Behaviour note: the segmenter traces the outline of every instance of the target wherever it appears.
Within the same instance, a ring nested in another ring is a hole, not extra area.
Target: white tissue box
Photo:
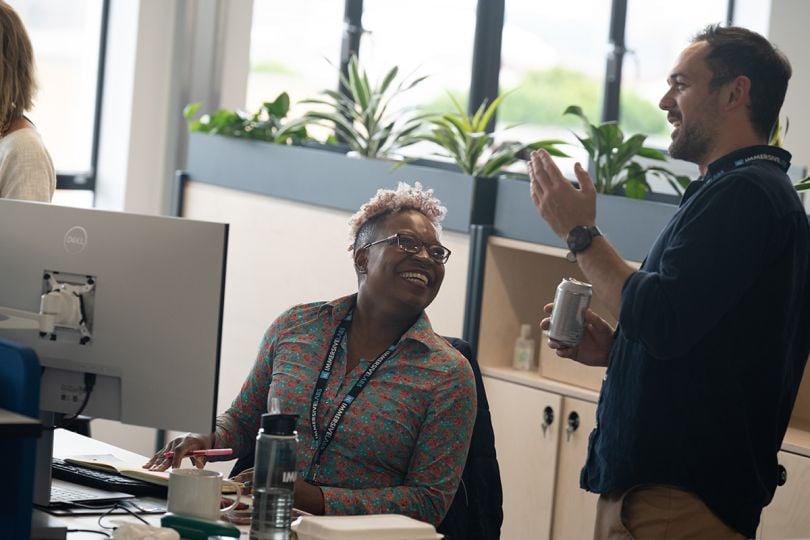
[[[293,526],[299,540],[438,540],[442,538],[431,525],[403,515],[391,514],[380,514],[376,515],[338,516],[304,516]]]

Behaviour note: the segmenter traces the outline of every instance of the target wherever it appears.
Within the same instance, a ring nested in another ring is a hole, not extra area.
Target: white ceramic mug
[[[168,511],[176,514],[214,521],[219,520],[223,514],[233,509],[239,504],[241,496],[241,485],[234,483],[236,490],[236,500],[229,506],[225,508],[220,508],[223,477],[222,473],[211,470],[192,468],[171,469],[169,476],[168,497]]]

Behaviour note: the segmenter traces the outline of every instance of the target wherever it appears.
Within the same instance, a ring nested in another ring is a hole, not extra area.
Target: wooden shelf
[[[550,379],[542,376],[536,371],[523,371],[514,369],[510,367],[490,366],[481,366],[482,375],[487,376],[533,388],[551,392],[568,397],[574,398],[593,403],[597,403],[599,392],[591,389]]]
[[[785,451],[808,457],[810,457],[810,422],[806,421],[798,421],[794,419],[789,426],[785,435],[782,448]]]

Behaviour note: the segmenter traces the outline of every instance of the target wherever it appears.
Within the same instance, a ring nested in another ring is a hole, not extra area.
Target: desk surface
[[[148,458],[115,446],[62,429],[57,429],[54,433],[53,456],[61,458],[78,454],[114,454],[126,460],[131,460],[136,463],[146,463]],[[64,523],[70,530],[81,529],[93,531],[105,531],[111,535],[113,531],[102,528],[98,523],[99,515],[86,516],[58,516],[58,520]],[[137,523],[141,522],[129,515],[112,515],[104,518],[101,523],[106,526],[113,526],[115,521]],[[103,537],[95,533],[89,532],[71,532],[68,536],[69,540],[98,540]],[[159,526],[161,515],[141,515],[151,525]],[[241,532],[241,538],[248,538],[249,526],[238,526]]]
[[[16,438],[36,438],[40,436],[42,430],[42,426],[39,420],[22,415],[0,408],[0,437],[7,438],[11,437]]]

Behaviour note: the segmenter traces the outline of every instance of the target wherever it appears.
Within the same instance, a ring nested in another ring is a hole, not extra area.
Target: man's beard
[[[712,143],[712,134],[705,128],[705,124],[688,127],[683,123],[679,128],[676,136],[672,141],[669,147],[669,152],[672,158],[679,159],[697,164],[701,164],[703,160],[709,153]]]

